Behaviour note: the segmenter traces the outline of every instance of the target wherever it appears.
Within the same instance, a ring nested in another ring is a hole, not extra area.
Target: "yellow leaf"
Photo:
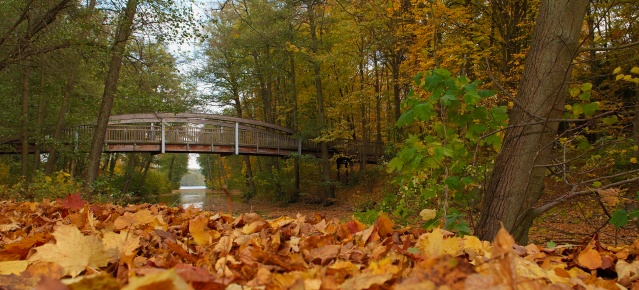
[[[632,163],[637,163],[637,158],[635,157],[631,157],[629,161]]]
[[[19,274],[24,271],[27,267],[29,263],[29,261],[23,260],[19,260],[15,261],[4,261],[0,262],[0,275]]]
[[[105,251],[110,258],[110,262],[115,262],[123,258],[123,257],[132,255],[139,246],[140,248],[140,237],[136,236],[126,231],[123,231],[118,234],[113,232],[105,232],[104,235],[103,240]]]
[[[618,67],[614,69],[613,74],[617,74],[623,69],[620,67]]]
[[[84,236],[74,225],[59,225],[52,234],[56,240],[56,244],[48,244],[35,248],[36,253],[27,260],[32,263],[41,261],[57,263],[64,268],[64,274],[74,277],[78,275],[87,268],[97,268],[106,266],[110,258],[105,252],[103,242],[96,235]]]
[[[291,223],[295,221],[295,219],[289,217],[283,216],[279,218],[274,220],[269,220],[268,222],[271,228],[274,229],[278,229]]]
[[[635,74],[639,74],[639,67],[635,67],[637,66],[633,67],[630,71],[630,72]]]
[[[628,81],[632,81],[632,76],[630,75],[625,75],[623,78],[623,80]]]
[[[421,211],[419,215],[422,217],[422,220],[427,221],[432,219],[436,217],[437,213],[437,211],[435,210],[429,209],[425,209]]]
[[[205,247],[212,243],[212,237],[209,233],[207,225],[209,220],[206,216],[200,215],[189,221],[189,231],[195,242],[199,245]]]
[[[624,78],[625,75],[621,74],[620,74],[616,76],[615,80],[618,81]]]
[[[178,275],[174,269],[170,269],[159,273],[150,274],[142,277],[137,277],[135,276],[131,277],[129,284],[122,288],[124,290],[147,290],[158,289],[175,290],[190,289],[189,285]]]
[[[427,233],[420,236],[417,244],[422,253],[427,257],[431,258],[440,256],[446,254],[453,256],[459,256],[462,252],[462,242],[461,238],[457,237],[453,237],[445,238],[442,230],[438,229],[434,229],[431,233]]]
[[[348,279],[341,285],[340,289],[358,290],[371,288],[374,285],[381,285],[388,281],[388,280],[392,279],[393,275],[391,274],[380,274],[362,273],[364,274],[357,275],[353,277]]]
[[[119,217],[115,220],[114,225],[115,229],[118,230],[126,228],[134,228],[142,226],[156,222],[156,216],[152,214],[150,210],[144,209],[138,211],[134,213],[127,212],[122,216]]]

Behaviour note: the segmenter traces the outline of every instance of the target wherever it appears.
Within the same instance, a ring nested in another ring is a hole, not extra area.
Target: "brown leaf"
[[[390,234],[392,234],[393,230],[393,222],[385,215],[380,215],[377,220],[378,232],[381,237],[384,237]]]
[[[336,258],[339,253],[341,246],[339,245],[328,245],[321,247],[310,250],[310,262],[314,263],[318,265],[325,265],[329,262]]]

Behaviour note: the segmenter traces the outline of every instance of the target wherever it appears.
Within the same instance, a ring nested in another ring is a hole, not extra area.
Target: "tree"
[[[105,82],[100,111],[95,127],[88,159],[88,163],[84,179],[86,188],[91,186],[98,174],[99,166],[109,119],[114,100],[123,59],[127,43],[132,31],[132,27],[138,4],[138,0],[128,0],[126,6],[123,10],[118,20],[115,37],[111,46],[111,53],[108,73]]]
[[[483,198],[480,219],[475,233],[482,239],[492,240],[502,223],[507,230],[511,232],[518,242],[525,243],[533,218],[530,211],[543,192],[546,167],[557,131],[559,119],[564,108],[571,71],[571,63],[578,51],[580,35],[588,0],[543,0],[541,3],[530,50],[526,60],[523,77],[519,87],[514,109],[509,114],[510,122],[504,138],[502,150],[498,157],[486,192]]]

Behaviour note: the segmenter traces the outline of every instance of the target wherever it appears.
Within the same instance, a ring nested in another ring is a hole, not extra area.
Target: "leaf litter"
[[[109,204],[90,204],[73,195],[65,200],[21,203],[10,201],[0,201],[0,285],[5,289],[346,289],[350,290],[373,289],[639,289],[639,239],[633,245],[613,247],[601,244],[595,236],[582,245],[557,246],[550,248],[535,245],[519,246],[503,228],[492,243],[470,236],[460,237],[441,229],[429,231],[413,227],[398,228],[387,216],[381,215],[374,225],[366,225],[354,219],[344,222],[326,219],[319,215],[264,219],[253,212],[234,216],[224,213],[146,204],[123,207]]]

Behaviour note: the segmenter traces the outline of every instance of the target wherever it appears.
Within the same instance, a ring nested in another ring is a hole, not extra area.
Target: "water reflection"
[[[205,186],[183,186],[177,191],[179,194],[180,206],[184,208],[192,207],[200,209],[204,209],[207,198],[207,191]]]

